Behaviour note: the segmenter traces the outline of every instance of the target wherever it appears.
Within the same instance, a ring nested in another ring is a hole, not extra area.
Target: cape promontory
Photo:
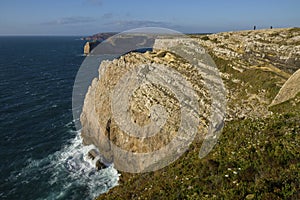
[[[180,120],[180,108],[179,103],[172,92],[162,86],[151,84],[138,88],[130,98],[129,107],[132,121],[141,126],[147,125],[151,119],[150,107],[158,103],[165,107],[169,117],[159,134],[143,140],[126,135],[118,126],[112,114],[111,107],[111,92],[123,75],[127,72],[142,64],[166,64],[181,73],[191,84],[198,96],[199,110],[198,120],[199,124],[196,138],[186,154],[171,165],[156,172],[139,175],[122,174],[120,186],[98,198],[142,198],[188,198],[193,199],[203,194],[208,199],[217,197],[229,198],[233,199],[241,196],[250,198],[255,194],[257,198],[270,199],[290,198],[295,200],[299,195],[299,175],[297,167],[300,158],[297,152],[300,131],[299,124],[299,109],[300,99],[299,95],[300,43],[300,28],[286,28],[249,31],[229,32],[205,35],[191,35],[210,55],[216,64],[226,89],[226,118],[223,134],[214,150],[205,158],[201,160],[196,156],[209,124],[211,96],[203,84],[203,76],[193,71],[190,63],[165,49],[149,51],[144,53],[132,52],[111,61],[103,61],[99,68],[99,77],[95,77],[87,92],[81,117],[82,129],[82,137],[85,144],[94,144],[108,161],[114,161],[114,156],[108,141],[112,141],[118,146],[129,151],[141,153],[157,150],[169,142],[177,133]]]

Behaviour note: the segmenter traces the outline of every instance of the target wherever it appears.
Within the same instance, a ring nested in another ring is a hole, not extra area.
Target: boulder
[[[284,102],[294,98],[300,91],[300,69],[294,73],[285,83],[282,87],[277,95],[272,102],[270,106],[276,105]]]

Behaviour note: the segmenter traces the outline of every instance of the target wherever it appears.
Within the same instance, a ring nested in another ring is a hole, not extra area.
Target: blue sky
[[[252,29],[255,24],[257,28],[280,27],[300,27],[300,0],[253,0],[249,1],[237,0],[209,0],[205,1],[199,0],[105,0],[0,0],[0,35],[89,35],[99,32],[122,31],[135,28],[151,26],[169,28],[186,33],[197,32],[217,32],[233,30],[237,30]]]

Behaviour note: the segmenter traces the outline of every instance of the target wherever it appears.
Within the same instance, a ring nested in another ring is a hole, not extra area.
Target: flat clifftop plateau
[[[235,68],[242,71],[245,66],[262,67],[266,67],[273,66],[287,73],[293,73],[299,68],[300,62],[300,28],[286,28],[284,29],[269,29],[250,31],[231,32],[227,32],[203,36],[196,36],[202,45],[213,51],[214,54],[226,60],[230,60]]]
[[[178,99],[168,88],[155,84],[147,84],[137,88],[129,98],[128,108],[124,105],[130,114],[132,123],[144,126],[150,123],[153,118],[150,108],[158,104],[166,108],[168,116],[162,129],[157,135],[142,140],[124,133],[117,123],[111,111],[112,92],[122,77],[130,71],[136,69],[141,65],[167,65],[181,74],[191,85],[196,92],[199,109],[196,116],[199,122],[197,129],[197,135],[187,152],[172,164],[158,171],[134,175],[123,172],[121,178],[120,185],[106,194],[99,196],[99,199],[169,199],[198,199],[203,196],[207,199],[299,199],[299,175],[297,166],[300,160],[298,150],[300,127],[299,128],[300,112],[299,90],[294,88],[299,82],[298,70],[300,69],[300,28],[280,29],[230,32],[207,35],[192,35],[191,37],[208,52],[218,68],[226,91],[226,111],[225,126],[217,144],[207,157],[199,159],[198,154],[209,124],[212,99],[210,92],[203,83],[204,75],[193,70],[193,63],[169,51],[161,42],[156,40],[154,50],[143,53],[132,52],[111,61],[103,61],[99,68],[99,77],[95,77],[86,95],[81,116],[82,130],[82,136],[85,144],[94,144],[99,150],[106,160],[113,162],[117,160],[116,166],[121,165],[124,160],[112,151],[111,142],[123,149],[136,153],[152,152],[159,149],[169,143],[175,136],[179,128],[180,114],[180,107]],[[132,163],[137,166],[150,164],[146,161],[142,163]],[[164,79],[164,74],[159,74],[159,78]],[[273,104],[280,98],[280,103]],[[284,98],[286,94],[290,94],[288,98]],[[196,58],[196,53],[190,53]],[[290,90],[295,91],[291,95]]]

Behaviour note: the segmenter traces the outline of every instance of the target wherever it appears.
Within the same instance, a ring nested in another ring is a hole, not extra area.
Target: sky
[[[158,27],[167,28],[186,33],[203,33],[253,29],[254,24],[259,29],[272,27],[300,27],[300,0],[294,0],[209,0],[205,1],[201,0],[0,0],[0,35],[89,35],[100,32],[118,32],[143,27]]]

